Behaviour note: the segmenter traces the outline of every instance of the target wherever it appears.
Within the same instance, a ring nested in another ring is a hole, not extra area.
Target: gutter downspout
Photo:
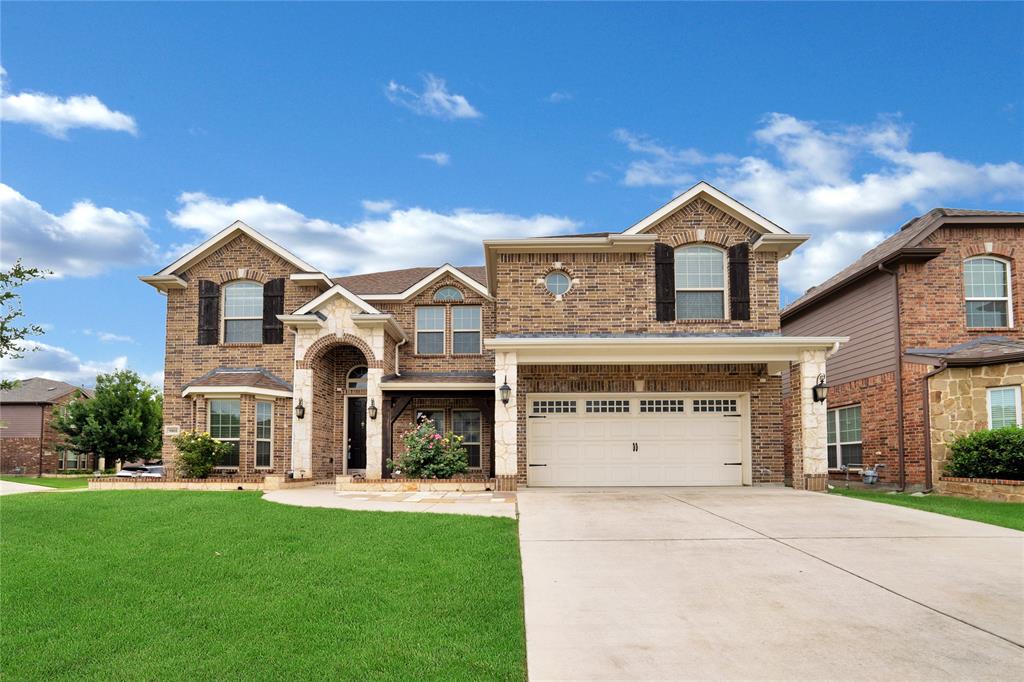
[[[937,368],[927,373],[923,377],[923,396],[924,418],[924,444],[925,466],[925,489],[923,492],[929,493],[933,491],[932,468],[931,433],[930,418],[930,410],[929,379],[934,376],[946,370],[948,366],[944,359]]]
[[[407,339],[403,339],[396,343],[395,348],[395,366],[394,368],[396,376],[401,376],[401,373],[399,369],[399,348],[407,343]]]
[[[898,269],[889,270],[884,264],[878,264],[879,270],[892,276],[896,307],[895,316],[896,322],[895,326],[896,366],[895,373],[897,408],[898,480],[898,492],[904,492],[906,485],[905,450],[904,425],[904,408],[902,378],[902,354],[899,275]]]

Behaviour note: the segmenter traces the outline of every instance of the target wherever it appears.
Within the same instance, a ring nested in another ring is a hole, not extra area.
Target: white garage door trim
[[[533,393],[527,396],[526,405],[527,477],[528,485],[559,485],[555,483],[535,481],[540,466],[548,463],[535,460],[534,454],[537,450],[534,444],[536,428],[531,428],[531,423],[537,424],[537,417],[543,416],[546,420],[557,421],[567,401],[576,401],[577,412],[574,417],[564,417],[574,419],[585,414],[586,400],[615,401],[627,401],[602,404],[601,420],[629,420],[635,426],[643,423],[645,419],[660,419],[665,415],[647,411],[641,412],[640,401],[659,400],[683,400],[683,418],[693,418],[693,401],[707,399],[732,399],[737,401],[738,418],[740,431],[739,438],[741,461],[740,484],[751,485],[752,479],[751,450],[751,426],[749,393],[721,392],[688,392],[681,393]],[[544,414],[534,414],[534,404],[539,401],[555,401],[548,405]],[[632,483],[628,485],[658,485],[651,483]],[[625,409],[628,403],[628,412],[611,411]],[[645,409],[650,410],[649,402]]]

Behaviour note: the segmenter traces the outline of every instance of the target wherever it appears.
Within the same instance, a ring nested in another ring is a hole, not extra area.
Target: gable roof
[[[843,288],[868,273],[876,270],[878,266],[904,255],[913,256],[916,249],[919,256],[926,256],[921,242],[946,223],[965,223],[1020,222],[1024,217],[1024,212],[945,208],[936,208],[905,223],[896,233],[866,252],[851,264],[819,285],[810,289],[784,309],[781,314],[784,320],[816,301]],[[941,249],[933,249],[932,257],[941,253]]]
[[[975,338],[963,343],[943,348],[932,349],[926,348],[907,348],[906,354],[910,360],[922,359],[941,362],[947,366],[974,366],[1007,363],[1024,359],[1024,341],[998,336],[987,336]]]
[[[0,392],[0,404],[47,404],[56,402],[61,398],[75,391],[81,391],[86,397],[92,397],[93,391],[61,381],[53,380],[39,377],[35,377],[19,381],[15,387]]]
[[[381,300],[380,296],[400,300],[415,294],[443,275],[450,274],[483,295],[488,295],[486,289],[486,268],[482,266],[470,266],[456,267],[447,264],[439,267],[419,267],[334,278],[334,282],[362,297]]]
[[[318,296],[304,304],[293,313],[293,315],[302,315],[311,313],[316,311],[329,300],[338,296],[341,296],[354,306],[365,313],[372,314],[380,314],[380,311],[360,297],[339,284],[336,284],[329,289],[325,291]]]
[[[252,228],[240,220],[236,221],[155,274],[154,277],[164,277],[174,275],[186,269],[239,234],[245,234],[300,270],[315,273],[320,271],[297,256]]]
[[[702,198],[753,229],[763,234],[789,234],[786,230],[704,181],[701,181],[655,211],[624,231],[623,234],[641,234],[655,225],[667,216],[698,198]]]

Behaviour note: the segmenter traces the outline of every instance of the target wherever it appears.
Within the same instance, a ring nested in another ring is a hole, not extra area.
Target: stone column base
[[[828,474],[806,474],[799,477],[794,477],[793,482],[793,488],[816,492],[827,492],[828,486]]]

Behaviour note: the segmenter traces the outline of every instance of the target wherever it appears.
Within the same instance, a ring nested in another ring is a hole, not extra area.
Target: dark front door
[[[366,469],[366,398],[349,398],[346,418],[347,422],[347,445],[348,469]]]

